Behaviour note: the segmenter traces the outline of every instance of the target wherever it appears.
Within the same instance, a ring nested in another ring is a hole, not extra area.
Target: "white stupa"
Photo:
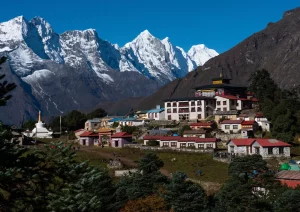
[[[24,135],[29,137],[38,138],[52,138],[52,134],[54,133],[45,128],[45,124],[41,121],[41,112],[39,111],[38,121],[35,125],[36,127],[31,131],[27,131],[23,132]]]

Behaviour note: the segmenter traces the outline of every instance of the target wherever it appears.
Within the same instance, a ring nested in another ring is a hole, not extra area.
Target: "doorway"
[[[117,140],[115,140],[115,147],[118,147],[119,141]]]

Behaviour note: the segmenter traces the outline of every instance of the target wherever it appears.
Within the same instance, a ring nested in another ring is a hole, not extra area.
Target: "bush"
[[[187,149],[195,149],[195,146],[188,146]]]
[[[147,143],[148,146],[159,146],[159,141],[155,140],[149,140]]]

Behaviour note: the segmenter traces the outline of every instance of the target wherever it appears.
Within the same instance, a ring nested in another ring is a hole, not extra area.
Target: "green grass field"
[[[224,183],[228,177],[228,164],[219,162],[212,159],[212,156],[209,154],[193,154],[189,153],[167,152],[156,152],[160,159],[162,159],[164,163],[164,169],[171,173],[178,171],[185,172],[188,176],[190,178],[197,180],[208,182]],[[101,163],[101,156],[96,152],[101,152],[109,154],[113,157],[113,153],[114,153],[121,158],[125,158],[130,159],[136,162],[147,152],[138,149],[128,148],[119,149],[109,148],[105,148],[93,147],[92,150],[94,152],[85,152],[81,151],[79,152],[80,160],[84,159],[88,159],[91,161],[91,165],[97,165],[99,162],[99,167],[104,166]],[[202,170],[202,174],[200,177],[198,174],[198,170]]]

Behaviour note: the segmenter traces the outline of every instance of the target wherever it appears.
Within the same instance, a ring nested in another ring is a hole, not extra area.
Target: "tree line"
[[[253,92],[255,96],[259,99],[259,108],[272,124],[271,127],[271,136],[284,141],[289,142],[294,141],[295,137],[299,134],[300,128],[300,103],[297,88],[296,86],[294,89],[288,90],[280,89],[276,83],[272,80],[268,71],[263,69],[257,71],[252,74],[250,80],[249,91]]]

